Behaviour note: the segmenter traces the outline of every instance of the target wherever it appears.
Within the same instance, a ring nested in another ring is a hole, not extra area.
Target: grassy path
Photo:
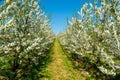
[[[73,69],[73,67],[72,63],[67,57],[64,53],[60,45],[58,40],[55,40],[55,42],[53,48],[52,60],[51,61],[48,65],[47,68],[44,69],[43,72],[45,76],[39,80],[85,80],[85,75],[84,77],[85,74],[81,72],[81,73],[75,69]]]

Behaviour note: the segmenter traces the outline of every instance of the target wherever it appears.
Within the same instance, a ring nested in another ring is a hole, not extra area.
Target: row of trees
[[[33,73],[31,72],[33,67],[38,66],[40,67],[40,64],[39,64],[43,56],[47,56],[48,52],[52,46],[55,36],[51,28],[50,29],[49,19],[44,13],[39,6],[39,1],[35,0],[6,0],[6,1],[0,8],[0,75],[3,76],[7,75],[8,78],[11,79],[15,78],[18,79],[18,77],[21,77],[21,75],[28,75]],[[11,73],[11,74],[9,73],[7,74],[7,72],[12,72]],[[10,76],[8,75],[9,74],[10,74]],[[4,72],[6,71],[6,73]],[[26,69],[28,70],[25,70]],[[21,74],[18,74],[19,73]]]
[[[78,12],[79,16],[75,17],[72,18],[72,21],[68,21],[68,28],[63,32],[59,34],[59,38],[60,42],[63,47],[64,50],[67,51],[68,55],[75,59],[79,61],[82,59],[86,59],[86,62],[92,65],[98,69],[101,73],[107,75],[107,76],[111,76],[113,77],[118,75],[119,73],[120,75],[120,1],[118,0],[100,0],[100,6],[97,0],[95,0],[93,4],[90,3],[90,4],[85,3],[80,11]]]

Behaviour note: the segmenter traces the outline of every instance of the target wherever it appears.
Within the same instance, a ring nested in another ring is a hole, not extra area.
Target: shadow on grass
[[[51,55],[53,54],[52,50],[53,52],[52,48],[49,53],[51,54],[49,54],[45,57],[43,57],[41,58],[42,62],[41,60],[39,67],[40,66],[39,70],[39,74],[40,74],[39,78],[49,77],[49,74],[44,74],[48,72],[45,72],[45,70],[48,66],[50,63],[51,61],[52,63],[52,56]]]
[[[12,67],[8,68],[9,67],[4,68],[3,66],[7,66],[5,64],[1,64],[0,67],[2,66],[2,68],[0,68],[0,80],[20,80],[18,79],[23,80],[37,80],[43,77],[47,77],[48,76],[44,75],[45,74],[41,72],[47,67],[47,66],[51,61],[52,49],[48,50],[46,50],[44,55],[40,56],[38,62],[39,60],[39,64],[35,65],[37,64],[34,64],[31,60],[30,64],[27,60],[24,64],[23,62],[20,66],[19,64],[19,67],[14,71],[13,72]]]
[[[90,79],[101,80],[120,80],[120,78],[119,76],[118,78],[119,74],[115,76],[112,76],[104,74],[98,69],[96,64],[90,62],[89,58],[85,57],[81,57],[76,54],[72,53],[74,54],[72,54],[69,56],[68,57],[72,62],[74,66],[74,68],[80,71],[83,70],[89,73],[91,75],[88,77],[86,77],[86,80],[92,80]]]
[[[80,71],[81,73],[81,69],[82,70],[89,73],[91,75],[88,77],[86,77],[86,80],[92,80],[90,79],[101,80],[120,80],[120,76],[119,78],[120,73],[119,75],[118,73],[115,77],[104,74],[98,69],[96,64],[90,62],[89,58],[85,57],[81,57],[74,53],[66,53],[67,49],[66,51],[63,47],[62,49],[67,56],[67,57],[71,62],[72,60],[73,68]]]

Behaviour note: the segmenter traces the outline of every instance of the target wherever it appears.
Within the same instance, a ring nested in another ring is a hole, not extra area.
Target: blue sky
[[[81,8],[85,2],[89,3],[87,2],[93,2],[93,0],[42,0],[41,2],[41,6],[43,10],[44,11],[46,11],[44,12],[50,15],[51,15],[51,26],[54,32],[57,34],[60,32],[64,31],[67,27],[67,16],[70,21],[72,17],[74,14],[78,14],[77,13]]]
[[[67,27],[67,17],[70,21],[72,17],[74,14],[78,14],[77,13],[81,8],[85,2],[89,3],[87,2],[92,2],[95,0],[41,0],[41,5],[40,5],[44,13],[45,11],[46,15],[50,15],[51,17],[51,21],[50,23],[53,30],[57,35],[58,33],[64,31]],[[0,1],[0,6],[3,2],[4,1]]]
[[[57,34],[60,32],[64,31],[66,29],[67,25],[67,16],[69,20],[70,19],[71,19],[74,14],[77,13],[85,2],[85,0],[42,0],[41,3],[41,7],[43,7],[43,11],[46,11],[44,12],[51,15],[51,26],[54,32]]]
[[[3,0],[0,0],[0,7],[3,3]]]

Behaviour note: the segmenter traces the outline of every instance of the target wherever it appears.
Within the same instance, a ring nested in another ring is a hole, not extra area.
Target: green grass
[[[89,76],[89,74],[87,74],[83,71],[84,72],[78,71],[79,70],[72,68],[74,67],[71,61],[70,59],[69,61],[69,59],[65,54],[63,51],[61,46],[60,45],[59,41],[56,39],[54,43],[54,45],[51,51],[53,52],[50,52],[54,54],[51,54],[51,58],[52,58],[50,63],[49,63],[45,69],[44,67],[40,73],[44,76],[39,79],[40,80],[85,80],[87,76],[88,78]]]

